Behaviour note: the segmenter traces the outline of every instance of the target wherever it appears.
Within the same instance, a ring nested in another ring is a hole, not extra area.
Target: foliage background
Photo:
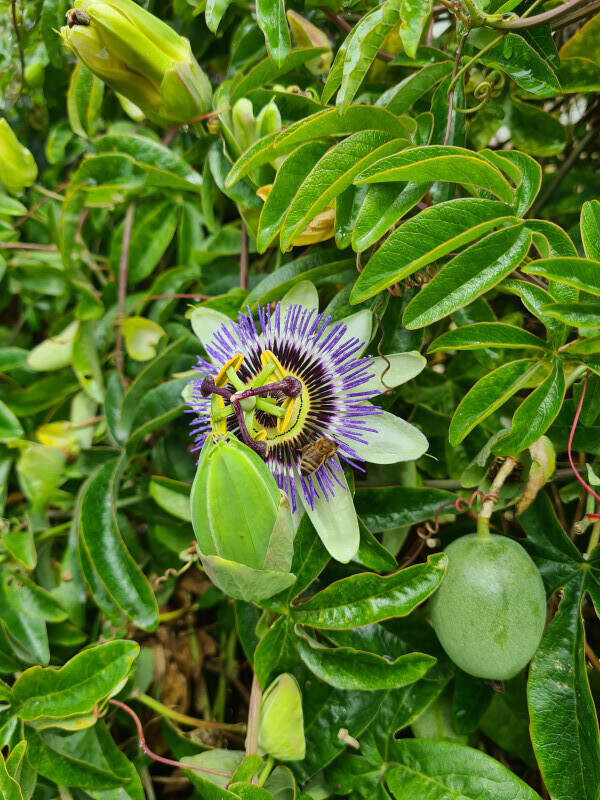
[[[39,181],[18,199],[0,194],[0,479],[2,508],[0,606],[0,792],[8,798],[274,797],[445,797],[597,800],[600,789],[600,750],[595,705],[598,694],[598,524],[587,521],[595,501],[575,480],[566,458],[568,436],[585,381],[587,389],[574,442],[580,470],[596,486],[592,465],[600,449],[600,208],[597,170],[600,72],[597,3],[491,3],[481,8],[420,3],[288,3],[325,32],[336,56],[330,72],[305,68],[323,53],[290,39],[282,2],[148,2],[147,7],[186,36],[216,90],[211,120],[167,131],[129,119],[113,93],[62,48],[57,33],[68,6],[63,0],[0,2],[0,101],[10,124],[39,164]],[[501,497],[494,529],[523,540],[542,571],[548,594],[549,627],[529,672],[499,688],[459,672],[441,651],[421,609],[385,622],[352,608],[352,590],[342,599],[352,616],[352,629],[323,631],[334,661],[307,667],[292,594],[282,615],[227,600],[183,554],[193,539],[187,499],[195,468],[181,393],[202,350],[186,319],[190,305],[201,303],[235,318],[240,307],[277,300],[304,278],[316,283],[323,306],[337,319],[365,306],[375,314],[370,353],[419,350],[429,356],[428,370],[384,401],[427,434],[431,450],[415,464],[370,468],[355,480],[355,501],[362,522],[360,559],[349,565],[331,563],[306,519],[297,537],[298,558],[308,553],[301,594],[366,571],[390,575],[474,529],[473,514],[443,514],[441,530],[424,540],[415,529],[443,503],[488,487],[495,457],[513,454],[524,467]],[[89,718],[96,702],[115,692],[139,712],[152,750],[179,760],[216,746],[242,750],[253,669],[263,685],[282,669],[294,671],[303,689],[308,754],[263,790],[248,782],[256,763],[241,768],[234,789],[221,789],[196,773],[154,763],[140,751],[132,719],[114,707],[103,722]],[[243,156],[229,109],[242,96],[252,100],[255,114],[273,99],[294,135],[276,152],[265,142],[260,167]],[[407,686],[377,685],[369,655],[399,656],[418,649],[439,659],[425,678]],[[511,503],[523,493],[531,465],[528,447],[546,432],[559,455],[553,479],[519,520]],[[282,253],[273,238],[282,226],[283,250],[310,217],[336,199],[335,239]],[[275,185],[270,200],[273,237],[256,231],[263,204],[255,190],[276,176],[270,162],[299,148],[304,172]],[[77,655],[71,681],[88,674],[88,691],[58,690],[49,671],[10,689],[28,666],[61,666]],[[374,146],[404,128],[416,147],[378,164]],[[352,647],[352,688],[336,686],[336,660],[346,656]],[[337,190],[315,164],[326,150],[341,175]],[[54,701],[31,711],[31,704],[57,690]],[[478,21],[467,37],[465,14]],[[314,166],[311,190],[302,182]],[[530,28],[523,20],[546,13]]]

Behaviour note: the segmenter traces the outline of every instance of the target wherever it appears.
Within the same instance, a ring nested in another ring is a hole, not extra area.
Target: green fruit
[[[546,616],[546,597],[541,577],[534,563],[526,552],[517,542],[502,536],[470,534],[452,542],[446,550],[449,562],[446,578],[430,602],[430,612],[434,628],[443,647],[452,660],[467,673],[484,679],[505,680],[516,675],[532,658],[539,644],[544,628]]]

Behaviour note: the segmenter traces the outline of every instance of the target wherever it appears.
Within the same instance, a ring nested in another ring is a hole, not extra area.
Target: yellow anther
[[[284,433],[287,429],[290,423],[294,410],[295,406],[295,402],[294,398],[288,398],[283,402],[283,407],[286,412],[284,417],[277,420],[277,433],[279,434]]]
[[[243,362],[244,358],[243,354],[238,353],[231,358],[221,369],[215,378],[215,383],[217,387],[222,388],[226,386],[230,379],[227,373],[229,369],[238,370]]]
[[[275,364],[275,373],[280,380],[286,376],[286,372],[277,358],[271,351],[266,350],[261,353],[261,361],[264,366],[268,364]]]

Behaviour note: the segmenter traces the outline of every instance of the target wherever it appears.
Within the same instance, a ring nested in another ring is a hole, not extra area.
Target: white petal
[[[388,365],[385,359],[380,357],[373,358],[368,365],[369,373],[374,373],[373,377],[365,384],[361,385],[360,391],[373,391],[383,392],[390,388],[398,386],[410,380],[420,373],[426,365],[426,358],[416,351],[393,354],[388,355],[389,369],[385,372],[384,379],[386,386],[382,383],[381,378]]]
[[[193,310],[189,317],[192,329],[201,342],[204,347],[210,342],[215,332],[220,329],[223,324],[231,324],[232,320],[222,313],[212,308],[201,307]]]
[[[360,536],[357,517],[352,496],[342,473],[336,473],[344,488],[336,484],[335,489],[335,495],[327,501],[319,490],[320,497],[315,498],[313,510],[310,508],[303,495],[300,491],[300,498],[310,519],[327,550],[332,557],[343,563],[349,562],[357,553],[360,541]]]
[[[381,414],[368,416],[367,423],[368,428],[376,429],[376,433],[366,432],[361,435],[369,443],[363,444],[352,440],[347,442],[360,458],[373,463],[386,464],[417,459],[425,453],[428,447],[427,438],[416,428],[404,420],[384,410]]]
[[[317,290],[314,284],[310,281],[304,280],[293,286],[283,297],[280,303],[280,313],[285,320],[285,313],[290,305],[299,304],[309,309],[314,309],[318,312],[319,302]]]
[[[358,352],[354,354],[354,357],[358,357],[369,343],[371,338],[372,326],[372,313],[368,309],[364,309],[341,320],[346,327],[347,331],[345,336],[359,339],[362,343],[362,347]],[[332,328],[340,322],[338,321],[328,326],[327,330]]]

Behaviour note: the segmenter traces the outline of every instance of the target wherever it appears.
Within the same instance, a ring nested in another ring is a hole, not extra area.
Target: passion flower
[[[304,281],[273,307],[258,307],[258,326],[250,312],[240,314],[236,323],[213,309],[197,308],[191,315],[192,325],[211,360],[199,359],[198,367],[203,377],[192,384],[191,405],[195,417],[191,428],[199,450],[208,435],[233,434],[264,459],[281,490],[289,497],[293,510],[305,509],[331,555],[344,563],[355,556],[359,543],[358,520],[340,461],[360,469],[364,460],[382,464],[418,458],[427,450],[427,438],[409,423],[371,404],[373,397],[417,375],[426,363],[419,353],[394,354],[382,359],[361,356],[370,339],[372,320],[370,311],[362,311],[336,323],[319,311],[316,288]]]
[[[515,541],[503,536],[470,534],[457,539],[447,547],[448,569],[443,582],[431,600],[430,609],[433,626],[446,653],[464,671],[477,677],[496,680],[506,680],[513,677],[528,664],[537,649],[543,633],[546,616],[546,599],[543,583],[537,567],[524,549]]]

